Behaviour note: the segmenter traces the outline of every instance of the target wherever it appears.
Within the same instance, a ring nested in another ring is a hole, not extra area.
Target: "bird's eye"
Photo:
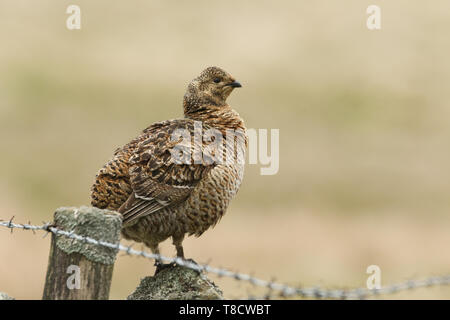
[[[214,81],[214,83],[218,83],[222,80],[220,78],[216,78],[212,81]]]

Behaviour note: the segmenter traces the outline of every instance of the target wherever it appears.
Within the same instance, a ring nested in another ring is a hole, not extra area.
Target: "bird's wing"
[[[166,207],[180,203],[187,199],[192,190],[206,173],[213,167],[214,163],[208,164],[202,161],[193,162],[197,158],[192,157],[194,150],[203,150],[202,141],[194,138],[194,130],[202,137],[201,128],[199,129],[194,125],[194,121],[189,119],[182,119],[178,120],[171,120],[157,123],[144,130],[143,134],[138,139],[140,140],[130,158],[130,179],[133,192],[129,198],[119,210],[123,216],[123,223],[126,224],[140,217],[154,213]],[[180,150],[185,150],[184,156],[190,156],[190,158],[185,158],[173,155],[175,149]]]

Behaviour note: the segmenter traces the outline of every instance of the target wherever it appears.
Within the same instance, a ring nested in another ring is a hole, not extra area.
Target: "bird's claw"
[[[190,268],[184,264],[179,264],[174,261],[175,262],[165,264],[160,261],[156,260],[154,265],[156,266],[155,273],[154,275],[156,275],[160,272],[166,269],[177,266],[178,265],[184,266],[195,271],[200,274],[201,274],[201,270],[199,269]],[[183,262],[188,262],[186,263],[193,264],[199,266],[199,264],[191,258],[187,259],[182,258]]]
[[[193,264],[197,266],[199,266],[199,264],[195,261],[193,259],[189,258],[190,259],[183,259],[184,262],[189,262],[187,263]],[[197,269],[189,268],[195,271],[199,274],[201,274],[201,270],[199,269]]]
[[[159,261],[155,261],[155,265],[156,267],[154,275],[156,275],[163,270],[166,269],[170,268],[176,266],[174,265],[176,264],[172,263],[165,264]]]

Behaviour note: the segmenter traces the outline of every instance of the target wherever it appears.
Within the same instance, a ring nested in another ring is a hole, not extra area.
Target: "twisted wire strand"
[[[125,246],[119,243],[112,243],[76,234],[72,231],[67,231],[56,228],[50,223],[45,223],[41,225],[23,224],[13,223],[12,219],[8,221],[0,221],[0,226],[11,229],[19,229],[35,231],[45,231],[56,235],[63,236],[87,243],[101,246],[124,252],[128,255],[140,256],[149,259],[156,259],[168,263],[173,263],[199,272],[203,272],[215,274],[220,277],[225,277],[240,281],[248,282],[252,285],[268,289],[268,293],[261,297],[257,297],[249,296],[249,299],[266,299],[289,298],[297,297],[323,299],[365,299],[372,296],[386,295],[404,291],[427,287],[444,286],[450,285],[450,275],[431,277],[421,280],[410,280],[376,289],[359,288],[353,289],[322,289],[318,287],[303,288],[299,287],[294,287],[273,281],[263,280],[250,275],[231,271],[227,269],[212,267],[207,264],[199,264],[179,258],[180,257],[173,258],[134,249],[130,246]]]

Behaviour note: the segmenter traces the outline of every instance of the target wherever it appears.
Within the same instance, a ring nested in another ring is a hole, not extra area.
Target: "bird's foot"
[[[194,260],[190,258],[188,259],[183,259],[184,261],[194,264],[198,265],[198,263]]]
[[[200,268],[190,268],[188,265],[187,267],[195,271],[199,274],[201,274],[202,270],[201,271],[200,266],[197,262],[190,258],[188,259],[184,259],[183,257],[183,260],[184,262],[188,262],[189,264],[193,264],[199,267]]]
[[[182,264],[178,264],[175,262],[165,264],[160,261],[156,260],[154,265],[156,266],[155,272],[154,275],[156,275],[163,270],[171,268]],[[196,265],[196,266],[200,266],[197,262],[192,259],[190,259],[180,258],[184,261],[182,262],[187,262],[187,263]],[[191,264],[190,266],[185,266],[195,271],[199,274],[201,274],[202,270],[200,268],[191,268]]]
[[[176,266],[174,265],[176,264],[172,263],[165,264],[159,261],[155,261],[155,265],[156,267],[154,275],[156,275],[163,270],[166,269],[170,268]]]

